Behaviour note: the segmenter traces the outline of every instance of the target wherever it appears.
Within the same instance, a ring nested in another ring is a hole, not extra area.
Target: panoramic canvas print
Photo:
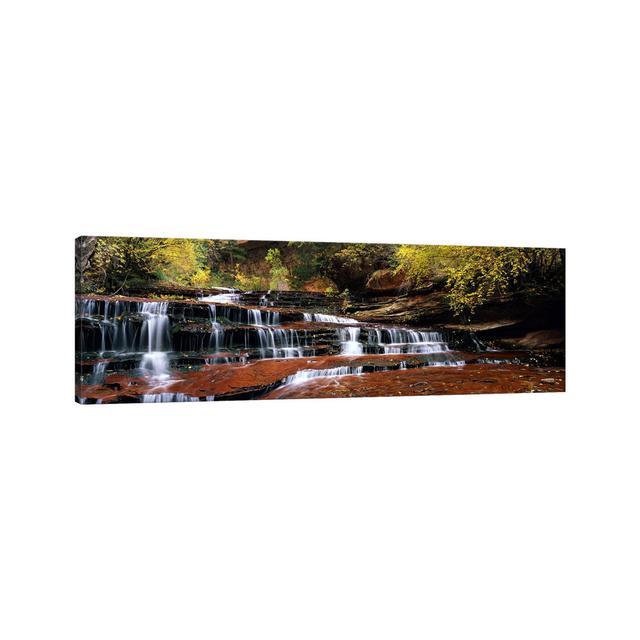
[[[501,247],[84,236],[76,239],[76,400],[83,404],[177,402],[234,400],[550,392],[565,391],[565,250],[557,248]]]

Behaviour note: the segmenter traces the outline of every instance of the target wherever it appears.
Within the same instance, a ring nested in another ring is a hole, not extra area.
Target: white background
[[[188,2],[31,2],[6,2],[0,11],[2,238],[0,509],[0,636],[11,639],[408,639],[639,638],[639,617],[637,235],[631,228],[638,211],[638,17],[631,2]],[[81,233],[229,238],[566,246],[568,255],[568,390],[567,394],[93,407],[73,404],[73,238]]]

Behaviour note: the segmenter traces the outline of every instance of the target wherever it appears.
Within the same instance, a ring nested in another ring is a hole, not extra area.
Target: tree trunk
[[[86,271],[89,268],[91,259],[95,250],[97,242],[97,236],[82,236],[75,239],[75,270],[76,292],[81,292],[83,285],[83,278]]]

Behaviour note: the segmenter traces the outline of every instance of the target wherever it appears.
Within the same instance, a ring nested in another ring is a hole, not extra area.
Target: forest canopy
[[[511,295],[534,296],[560,294],[564,287],[564,249],[349,243],[271,242],[158,238],[85,236],[77,240],[77,292],[115,294],[162,285],[197,288],[233,287],[245,290],[313,290],[346,295],[363,295],[376,288],[375,283],[392,282],[395,289],[405,291],[428,287],[445,289],[452,310],[461,318],[470,318],[477,309],[495,297]]]
[[[498,247],[445,246],[402,245],[397,251],[398,264],[395,271],[406,274],[415,287],[441,281],[449,292],[450,306],[457,315],[470,316],[481,306],[494,297],[516,292],[522,294],[537,295],[560,292],[564,287],[564,250],[557,249]]]

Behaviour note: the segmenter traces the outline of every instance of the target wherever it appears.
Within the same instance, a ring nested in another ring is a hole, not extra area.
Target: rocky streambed
[[[492,340],[491,331],[505,324],[493,319],[494,327],[477,331],[434,316],[428,324],[415,325],[410,317],[385,313],[385,308],[402,309],[403,299],[364,302],[349,307],[338,297],[306,292],[244,292],[208,290],[161,298],[89,295],[76,297],[76,398],[81,404],[375,396],[564,391],[564,353],[547,329],[537,341],[526,323],[521,338]],[[431,309],[442,309],[439,301],[434,297]],[[422,305],[423,319],[429,319]]]

